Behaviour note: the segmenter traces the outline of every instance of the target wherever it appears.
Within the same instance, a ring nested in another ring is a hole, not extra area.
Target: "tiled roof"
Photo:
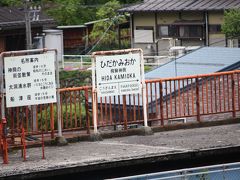
[[[0,28],[3,29],[13,29],[26,26],[25,25],[25,18],[24,11],[25,10],[11,7],[0,7]],[[39,16],[39,20],[37,21],[32,21],[31,23],[36,26],[41,26],[45,25],[54,24],[55,23],[54,19],[51,18],[47,16],[42,13],[40,13]]]
[[[147,0],[142,3],[123,8],[118,11],[123,12],[150,12],[169,11],[201,11],[222,10],[236,8],[240,8],[240,0]]]

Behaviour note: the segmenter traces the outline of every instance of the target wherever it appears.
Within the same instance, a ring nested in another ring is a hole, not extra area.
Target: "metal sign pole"
[[[95,60],[95,56],[93,56],[92,59],[92,100],[93,112],[92,110],[93,116],[94,132],[95,134],[98,133],[97,128],[97,99],[96,84],[95,85],[96,81],[95,77],[96,79],[95,72],[96,70],[95,65],[96,67]]]
[[[61,120],[61,111],[60,96],[60,89],[59,74],[59,67],[58,62],[59,64],[57,57],[57,49],[55,52],[55,60],[56,74],[57,92],[56,96],[57,94],[57,111],[58,115],[57,113],[58,121],[58,136],[61,137],[62,137],[62,133]]]
[[[0,69],[1,73],[0,71],[1,76],[0,80],[1,96],[1,119],[4,119],[5,117],[5,108],[4,93],[4,79],[3,75],[4,77],[3,70],[4,68],[3,67],[4,63],[3,65],[3,57],[4,56],[0,55]]]
[[[143,99],[142,97],[143,110],[144,122],[144,126],[147,127],[148,127],[147,118],[147,103],[149,102],[146,102],[146,86],[144,72],[144,63],[143,52],[144,51],[140,50],[141,66],[141,70],[142,86],[142,95]]]

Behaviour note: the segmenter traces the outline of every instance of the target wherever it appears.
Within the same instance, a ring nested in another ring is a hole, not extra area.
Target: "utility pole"
[[[25,18],[26,34],[26,48],[27,50],[32,49],[32,42],[31,27],[31,22],[30,17],[29,4],[30,0],[25,0],[24,3],[24,8]]]
[[[32,7],[31,2],[33,0],[24,0],[24,8],[25,18],[26,36],[26,49],[29,50],[33,48],[32,41],[31,20],[32,21],[38,21],[39,19],[39,15],[36,14],[39,12],[40,12],[41,8],[39,5],[38,7],[36,6]],[[35,105],[32,105],[31,108],[32,112],[33,124],[33,130],[37,130],[37,117],[36,119],[37,113],[37,109]],[[30,107],[29,108],[30,110]]]
[[[34,8],[31,4],[32,0],[24,0],[24,8],[25,18],[26,34],[26,49],[29,50],[33,48],[32,45],[32,38],[31,25],[31,21],[38,21],[39,19],[39,15],[36,14],[41,11],[41,7],[39,6],[34,6]]]

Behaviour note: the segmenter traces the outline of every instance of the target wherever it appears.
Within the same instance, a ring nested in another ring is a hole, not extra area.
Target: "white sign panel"
[[[7,107],[13,107],[31,105],[42,104],[56,102],[55,65],[54,66],[55,54],[53,53],[49,53],[45,54],[31,55],[24,56],[20,56],[8,57],[4,58],[5,77],[6,99],[6,103]]]
[[[123,55],[100,56],[96,56],[96,74],[97,92],[99,97],[108,96],[119,95],[132,94],[141,93],[141,84],[140,61],[140,54],[125,54]]]

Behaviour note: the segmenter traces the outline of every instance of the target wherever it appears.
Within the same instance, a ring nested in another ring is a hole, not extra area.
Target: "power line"
[[[87,54],[91,53],[91,52],[100,42],[105,36],[107,32],[108,32],[110,28],[113,24],[114,22],[114,18],[111,22],[111,23],[107,29],[106,30],[101,37],[95,44]]]

